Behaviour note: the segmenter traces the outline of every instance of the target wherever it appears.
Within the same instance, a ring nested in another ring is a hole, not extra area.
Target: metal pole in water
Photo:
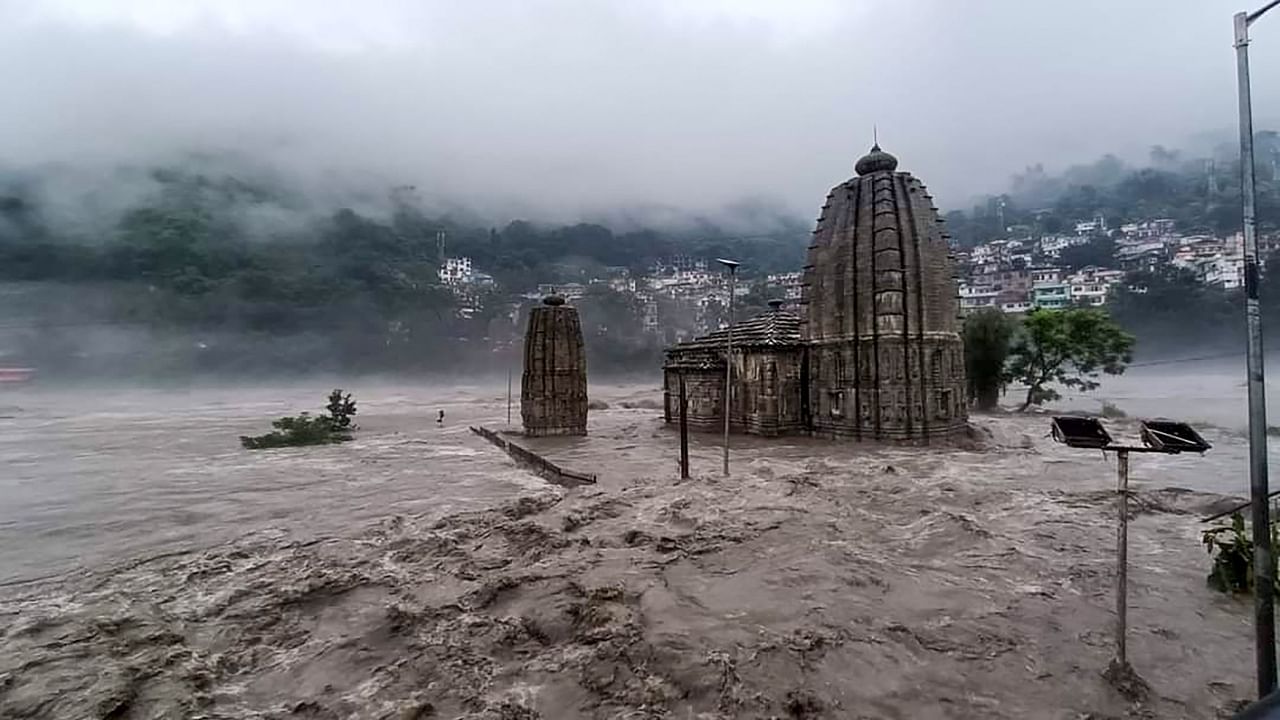
[[[1247,361],[1249,428],[1250,487],[1255,588],[1255,648],[1258,694],[1260,698],[1272,692],[1276,684],[1276,661],[1274,615],[1274,583],[1268,496],[1269,492],[1264,373],[1259,296],[1260,279],[1255,221],[1255,182],[1248,52],[1248,27],[1255,20],[1278,3],[1274,0],[1253,14],[1237,13],[1233,19],[1238,78],[1243,220],[1245,305],[1247,328]]]
[[[507,398],[507,424],[511,425],[512,399],[512,371],[510,367],[508,369]]]
[[[1118,515],[1116,601],[1116,660],[1120,667],[1127,666],[1127,649],[1126,645],[1127,627],[1127,546],[1128,524],[1127,507],[1129,464],[1129,453],[1121,450],[1117,453],[1118,471]]]
[[[736,271],[740,263],[734,260],[718,259],[717,261],[729,270],[729,301],[728,305],[729,315],[727,331],[726,354],[726,371],[723,403],[724,413],[723,459],[723,475],[729,476],[730,423],[732,406],[732,361],[734,310],[734,300],[736,281]]]
[[[680,479],[689,479],[688,435],[687,420],[687,404],[685,380],[684,373],[679,372],[679,420],[680,442]]]
[[[723,473],[726,477],[730,475],[729,466],[730,425],[732,409],[732,367],[734,307],[734,299],[736,272],[736,268],[730,268],[729,317],[727,332],[726,367],[725,406],[723,450]]]

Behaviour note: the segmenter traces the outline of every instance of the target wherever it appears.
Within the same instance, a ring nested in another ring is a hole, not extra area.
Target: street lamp
[[[724,425],[723,448],[723,474],[729,477],[729,460],[730,428],[732,384],[732,348],[736,278],[736,271],[741,263],[729,259],[717,258],[717,262],[729,270],[729,314],[726,339],[726,370],[724,394]]]
[[[1250,491],[1254,556],[1256,672],[1259,698],[1275,690],[1276,667],[1273,571],[1270,532],[1265,395],[1261,324],[1259,305],[1259,269],[1255,222],[1255,184],[1250,86],[1247,49],[1249,26],[1269,10],[1280,4],[1280,0],[1273,0],[1253,13],[1240,12],[1234,15],[1234,45],[1237,55],[1242,186],[1245,302],[1247,329],[1247,366],[1249,425]]]

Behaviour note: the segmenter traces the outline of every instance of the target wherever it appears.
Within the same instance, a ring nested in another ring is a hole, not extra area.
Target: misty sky
[[[713,211],[748,196],[772,199],[805,216],[815,217],[828,188],[848,177],[878,124],[882,145],[929,185],[942,208],[964,207],[975,194],[1002,190],[1009,175],[1038,160],[1054,168],[1114,151],[1141,159],[1150,144],[1185,145],[1198,133],[1233,133],[1236,107],[1231,18],[1236,0],[363,0],[0,0],[1,162],[8,165],[72,160],[96,163],[163,158],[185,150],[234,149],[303,176],[348,182],[413,183],[425,194],[480,208],[566,220],[606,208],[663,205]],[[1279,9],[1253,27],[1254,108],[1259,121],[1280,116],[1280,15]]]

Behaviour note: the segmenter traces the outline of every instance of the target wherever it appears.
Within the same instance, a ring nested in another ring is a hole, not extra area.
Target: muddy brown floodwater
[[[500,427],[505,419],[504,388],[355,387],[361,410],[356,442],[331,447],[252,452],[240,450],[235,436],[263,431],[267,418],[314,406],[326,389],[220,389],[183,393],[105,391],[86,396],[33,387],[0,395],[0,718],[1019,718],[1225,718],[1252,693],[1250,603],[1209,591],[1199,518],[1243,487],[1244,439],[1231,416],[1204,428],[1215,449],[1206,456],[1134,458],[1129,657],[1150,691],[1124,693],[1102,677],[1113,649],[1114,461],[1049,443],[1044,417],[975,417],[983,447],[921,449],[735,438],[732,478],[721,478],[715,437],[694,436],[692,480],[676,480],[676,437],[660,423],[660,391],[640,386],[593,386],[609,409],[591,412],[588,438],[525,441],[563,465],[599,474],[599,485],[569,490],[548,486],[464,428],[470,422]]]

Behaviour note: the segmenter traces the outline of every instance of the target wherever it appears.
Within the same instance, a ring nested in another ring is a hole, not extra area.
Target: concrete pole
[[[687,403],[685,379],[683,371],[678,374],[679,388],[679,421],[680,443],[680,476],[682,480],[689,478],[688,432],[687,421]]]
[[[1127,655],[1127,559],[1128,511],[1127,506],[1129,467],[1129,452],[1119,450],[1117,454],[1118,472],[1118,496],[1117,500],[1118,512],[1116,596],[1116,661],[1121,668],[1128,666]]]
[[[1264,372],[1259,296],[1260,276],[1255,221],[1255,182],[1248,49],[1248,26],[1280,1],[1275,0],[1253,14],[1241,12],[1234,16],[1234,44],[1237,56],[1243,216],[1245,307],[1247,327],[1247,375],[1249,424],[1250,493],[1252,506],[1252,530],[1254,553],[1255,645],[1258,694],[1261,698],[1272,692],[1276,684],[1276,661],[1274,615],[1274,579],[1268,497],[1269,491]]]
[[[726,376],[724,398],[724,404],[723,473],[726,477],[730,475],[729,464],[730,432],[730,423],[732,407],[732,365],[734,311],[737,263],[728,266],[730,271],[729,292],[729,315],[727,333],[726,360]]]

